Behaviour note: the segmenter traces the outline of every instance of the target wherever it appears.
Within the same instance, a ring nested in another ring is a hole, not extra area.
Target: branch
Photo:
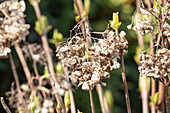
[[[59,84],[58,83],[55,78],[55,73],[53,65],[52,57],[49,50],[50,50],[47,38],[47,31],[43,30],[43,34],[42,34],[41,38],[43,45],[43,47],[45,51],[48,63],[49,68],[49,72],[51,75],[53,79],[54,77],[54,80],[55,84]],[[38,2],[36,1],[38,0],[33,0],[32,3],[31,3],[35,11],[37,19],[40,20],[41,18],[41,13]],[[64,113],[66,112],[65,109],[65,107],[61,97],[57,94],[55,94],[56,99],[57,101],[60,105]],[[53,90],[55,90],[55,87],[52,85]]]
[[[93,101],[92,90],[89,90],[90,100],[91,105],[92,113],[95,113],[95,109]]]
[[[15,48],[18,55],[23,68],[27,79],[29,85],[31,89],[32,91],[33,89],[33,84],[31,80],[31,74],[26,62],[21,49],[19,46],[19,45],[16,41],[15,44]]]
[[[124,85],[125,94],[127,109],[128,113],[131,113],[130,101],[129,96],[127,82],[126,81],[125,68],[123,56],[122,54],[120,55],[121,59],[122,73],[122,78]],[[121,49],[121,53],[124,53],[122,51]]]
[[[4,109],[5,109],[7,113],[11,113],[11,112],[5,102],[2,96],[1,99],[1,104],[2,104]]]

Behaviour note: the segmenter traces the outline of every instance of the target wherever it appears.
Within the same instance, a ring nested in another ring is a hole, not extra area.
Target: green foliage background
[[[109,22],[112,18],[112,12],[119,12],[120,20],[122,24],[119,29],[119,31],[123,30],[127,33],[126,37],[129,43],[128,54],[124,56],[125,62],[129,92],[131,104],[132,112],[135,113],[141,113],[141,103],[140,94],[138,90],[138,72],[137,65],[134,60],[133,56],[134,57],[137,45],[137,38],[136,34],[132,30],[128,30],[126,26],[131,23],[131,18],[135,9],[135,0],[91,0],[91,4],[89,16],[89,20],[93,31],[103,31],[106,29]],[[75,19],[75,15],[73,5],[73,0],[41,0],[40,6],[42,14],[48,17],[49,24],[53,26],[52,30],[49,30],[48,37],[50,40],[53,34],[53,30],[56,28],[62,33],[64,37],[69,37],[70,31],[74,25],[76,25]],[[114,113],[127,113],[124,93],[124,89],[122,80],[121,75],[121,69],[111,71],[111,78],[105,81],[108,85],[103,89],[106,91],[110,91],[112,95],[113,100],[110,105]],[[10,63],[8,59],[2,60],[1,58],[0,63],[0,96],[4,96],[4,93],[10,89],[10,85],[12,81],[14,81],[11,68]],[[40,38],[34,29],[36,18],[35,13],[32,6],[29,4],[28,0],[26,0],[26,4],[27,8],[25,13],[26,15],[26,22],[31,25],[30,34],[27,38],[27,42],[28,41],[32,43],[34,42],[41,43]],[[75,101],[77,109],[78,109],[84,113],[89,113],[91,112],[88,92],[80,90],[82,89],[74,87],[74,93]],[[13,47],[12,49],[13,50],[12,54],[14,57],[18,72],[21,83],[24,83],[26,80],[22,67]],[[96,109],[96,113],[101,113],[100,106],[96,90],[93,90],[95,107]],[[56,64],[58,60],[55,56],[55,46],[51,43],[50,46],[54,51],[54,55],[53,59]],[[33,73],[32,61],[27,60],[30,69]],[[43,66],[39,65],[39,73],[43,75]],[[0,113],[4,112],[1,105]]]

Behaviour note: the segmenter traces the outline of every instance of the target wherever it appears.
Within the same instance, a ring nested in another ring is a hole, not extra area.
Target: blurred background
[[[91,24],[92,31],[97,31],[102,32],[106,29],[109,22],[112,18],[112,12],[119,12],[121,24],[119,31],[123,30],[127,33],[126,37],[129,43],[128,53],[124,57],[125,61],[125,65],[127,77],[127,82],[129,90],[130,99],[132,111],[134,113],[141,113],[141,100],[140,93],[138,89],[138,67],[134,59],[135,54],[137,45],[138,45],[136,33],[132,30],[128,30],[126,26],[131,24],[131,19],[136,7],[136,0],[91,0],[89,16],[90,26]],[[52,27],[48,34],[48,38],[51,39],[53,34],[54,29],[57,28],[59,32],[63,34],[65,41],[70,35],[70,30],[76,25],[74,9],[73,0],[41,0],[40,7],[42,15],[47,16],[49,23]],[[121,68],[117,70],[110,71],[111,78],[103,81],[108,84],[104,89],[105,93],[107,96],[109,105],[114,113],[125,113],[127,112],[124,94],[124,88],[121,76]],[[12,72],[10,65],[9,59],[0,59],[0,96],[3,96],[5,99],[5,92],[10,90],[11,84],[14,80]],[[27,8],[25,13],[26,15],[26,23],[31,25],[30,33],[26,40],[31,43],[41,43],[40,37],[35,31],[34,29],[36,18],[33,8],[27,0],[25,0]],[[84,113],[90,113],[91,111],[90,105],[89,94],[87,91],[82,91],[81,88],[74,87],[74,95],[76,107],[78,109]],[[21,83],[24,83],[26,80],[21,64],[15,51],[13,47],[12,48],[13,52],[12,53],[16,64],[19,77]],[[95,108],[97,113],[101,113],[100,105],[99,101],[98,96],[94,88],[93,92]],[[55,45],[50,43],[50,46],[53,50],[53,57],[54,65],[56,65],[58,60],[55,56]],[[33,73],[32,61],[27,60],[28,66]],[[43,74],[43,65],[38,65],[39,74]],[[2,104],[0,110],[1,113],[6,112],[2,108]]]

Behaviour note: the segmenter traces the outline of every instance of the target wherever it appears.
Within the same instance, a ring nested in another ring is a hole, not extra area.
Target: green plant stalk
[[[124,58],[123,60],[122,49],[121,52],[121,56],[120,54],[121,59],[122,73],[121,72],[122,76],[123,84],[124,84],[125,96],[127,108],[128,113],[131,113],[130,101],[129,96],[127,83],[126,78],[125,71]]]

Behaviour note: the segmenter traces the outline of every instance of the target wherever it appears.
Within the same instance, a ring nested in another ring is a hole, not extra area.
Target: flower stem
[[[131,110],[129,97],[128,88],[126,80],[125,69],[124,61],[122,53],[122,49],[121,51],[121,56],[120,54],[121,59],[122,71],[122,78],[124,86],[125,94],[125,96],[127,108],[128,113],[131,113]]]
[[[165,109],[164,102],[164,84],[163,83],[159,81],[159,85],[158,92],[159,96],[158,97],[158,103],[159,109],[158,107],[157,113],[164,113],[165,112],[164,107]]]
[[[14,61],[10,52],[9,56],[11,67],[13,73],[14,79],[16,83],[17,90],[20,90],[20,84],[18,76],[16,69],[16,67],[14,63]]]
[[[168,113],[170,113],[170,106],[169,101],[168,88],[169,82],[168,84],[169,80],[167,82],[167,78],[164,78],[165,82],[165,97],[166,111]]]
[[[33,84],[31,80],[31,74],[26,62],[24,56],[20,47],[18,43],[16,42],[15,44],[15,48],[18,55],[21,63],[24,71],[29,85],[31,89],[32,92],[33,89]]]
[[[47,38],[47,32],[44,28],[43,31],[41,38],[43,45],[43,47],[45,51],[49,67],[49,71],[51,72],[49,72],[54,79],[53,79],[56,85],[57,84],[58,84],[57,80],[55,78],[55,73],[53,65],[52,57],[49,50],[50,50]],[[42,16],[41,17],[41,13],[38,2],[36,1],[38,0],[33,0],[32,3],[31,3],[35,11],[37,19],[40,20]],[[55,96],[57,101],[60,105],[64,113],[66,112],[64,104],[61,97],[57,94]],[[52,85],[53,90],[55,90],[55,86]]]
[[[5,102],[2,96],[1,99],[1,104],[2,104],[4,109],[5,109],[7,113],[11,113],[11,112]]]
[[[71,88],[68,89],[70,97],[71,109],[71,113],[76,113],[75,103],[74,100],[74,96]]]
[[[95,113],[95,109],[93,101],[92,90],[89,90],[90,100],[91,105],[92,113]]]
[[[10,52],[9,56],[11,67],[13,74],[16,84],[16,87],[21,100],[24,105],[24,110],[27,112],[29,112],[25,101],[24,100],[23,96],[20,89],[20,84],[17,72],[15,64],[12,56]]]

